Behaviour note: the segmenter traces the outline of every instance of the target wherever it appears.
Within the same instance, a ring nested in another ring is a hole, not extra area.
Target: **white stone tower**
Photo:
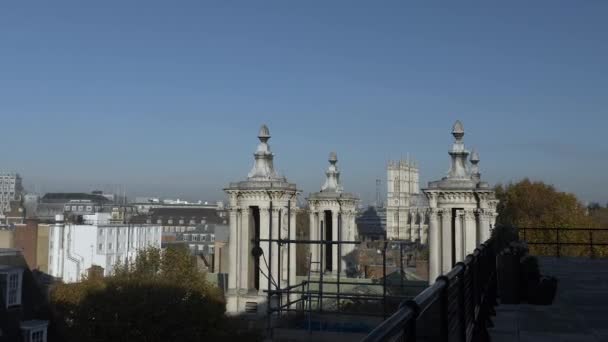
[[[329,156],[330,165],[326,173],[326,180],[320,192],[312,193],[308,199],[310,210],[310,240],[343,241],[357,241],[355,219],[356,207],[358,199],[355,195],[343,192],[343,188],[340,182],[340,173],[336,165],[338,160],[336,153],[332,152]],[[328,243],[323,245],[319,244],[310,244],[312,261],[321,263],[313,265],[313,271],[322,271],[328,274],[346,273],[356,265],[349,261],[349,254],[354,250],[355,244],[332,244]]]
[[[254,155],[255,161],[247,180],[230,184],[225,190],[229,197],[230,232],[228,245],[229,257],[228,274],[227,313],[254,312],[266,314],[267,295],[262,291],[279,287],[283,288],[296,283],[296,247],[291,245],[257,240],[280,239],[296,239],[296,196],[298,192],[296,185],[287,181],[285,177],[279,176],[273,168],[273,154],[270,150],[268,143],[270,135],[267,125],[262,125],[258,137],[260,142]]]
[[[419,184],[419,170],[417,164],[409,160],[389,161],[387,168],[387,239],[391,240],[412,241],[419,241],[424,244],[427,242],[427,232],[428,228],[427,215],[428,208],[427,207],[426,198],[420,193]]]
[[[448,176],[438,181],[429,182],[428,188],[422,189],[429,201],[430,210],[429,217],[429,247],[430,251],[429,266],[429,277],[431,284],[440,275],[450,270],[456,263],[461,261],[479,245],[487,240],[490,236],[490,231],[495,223],[497,201],[494,192],[487,183],[480,180],[479,164],[479,156],[476,151],[471,154],[471,167],[466,160],[470,153],[465,149],[463,140],[464,134],[464,127],[460,121],[456,121],[453,127],[452,134],[455,139],[452,148],[448,153],[451,157],[451,166]]]

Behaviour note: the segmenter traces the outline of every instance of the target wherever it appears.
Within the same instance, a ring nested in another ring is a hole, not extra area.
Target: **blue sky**
[[[329,151],[337,151],[345,188],[370,201],[375,195],[375,178],[385,178],[385,161],[409,155],[419,161],[423,182],[442,177],[449,167],[450,127],[457,118],[464,121],[466,146],[479,149],[483,177],[493,183],[529,177],[552,183],[562,190],[574,192],[584,201],[608,202],[608,144],[605,132],[608,128],[608,1],[494,1],[437,2],[371,1],[104,1],[0,2],[0,169],[20,172],[29,191],[88,190],[113,184],[126,184],[130,195],[159,195],[197,199],[222,199],[221,188],[230,181],[244,179],[251,166],[258,128],[263,123],[269,124],[276,167],[306,193],[320,189]]]

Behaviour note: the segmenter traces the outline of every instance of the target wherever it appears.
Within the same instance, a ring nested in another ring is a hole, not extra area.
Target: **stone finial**
[[[339,180],[340,173],[336,165],[338,160],[337,155],[334,151],[329,154],[329,160],[330,165],[326,173],[326,179],[324,184],[321,189],[322,192],[342,192],[342,187],[340,184],[340,178]]]
[[[254,166],[248,175],[249,180],[271,180],[280,178],[274,169],[273,162],[273,155],[267,142],[270,138],[270,133],[268,128],[266,125],[262,125],[259,131],[258,136],[260,142],[254,154],[255,160]]]
[[[259,137],[260,141],[264,142],[268,141],[271,136],[268,128],[265,124],[263,124],[260,129],[258,135],[258,139]]]
[[[476,164],[479,163],[480,160],[479,155],[475,148],[473,148],[473,149],[470,156],[470,161],[472,164]]]
[[[331,164],[336,164],[337,162],[338,161],[336,152],[330,152],[329,157],[329,159],[328,159]]]
[[[462,139],[462,138],[464,135],[464,127],[461,121],[459,120],[457,120],[454,124],[452,130],[452,135],[458,140]]]

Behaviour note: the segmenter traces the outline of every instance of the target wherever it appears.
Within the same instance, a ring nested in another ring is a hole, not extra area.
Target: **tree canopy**
[[[522,228],[536,228],[540,227],[563,228],[596,227],[596,222],[586,214],[586,208],[580,203],[574,194],[558,191],[552,186],[539,181],[532,181],[525,179],[518,182],[505,185],[497,185],[495,189],[497,198],[500,202],[497,209],[499,215],[497,219],[497,224],[510,225]]]
[[[94,273],[79,283],[57,285],[51,293],[51,300],[65,337],[69,341],[192,341],[215,340],[230,335],[225,316],[225,304],[219,289],[209,284],[202,273],[195,268],[188,250],[178,245],[162,251],[156,248],[150,248],[141,252],[132,263],[116,265],[114,275],[105,278]]]

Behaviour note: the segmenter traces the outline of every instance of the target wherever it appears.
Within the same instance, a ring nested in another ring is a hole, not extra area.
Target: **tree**
[[[576,256],[605,255],[607,251],[604,247],[589,247],[591,240],[589,231],[564,230],[560,228],[597,228],[600,224],[587,212],[588,210],[578,200],[574,194],[558,191],[553,186],[538,181],[534,182],[527,179],[515,183],[511,183],[505,186],[499,185],[495,188],[496,196],[500,201],[497,209],[498,213],[497,226],[506,227],[513,226],[519,228],[555,228],[551,230],[527,230],[525,238],[529,244],[531,254],[548,255],[556,255],[558,251],[562,255]],[[594,243],[606,242],[608,236],[599,231],[592,233]],[[562,244],[576,243],[581,245],[571,245],[557,246],[557,240]],[[524,232],[520,230],[520,238]]]
[[[51,301],[68,341],[192,341],[215,340],[235,335],[225,315],[225,303],[219,290],[207,282],[204,274],[197,271],[187,248],[180,246],[173,246],[162,252],[156,248],[150,248],[140,252],[133,263],[116,265],[115,275],[109,277],[91,276],[78,283],[57,285],[51,293]]]
[[[559,228],[595,227],[596,223],[587,215],[584,207],[578,200],[574,194],[557,191],[552,185],[548,185],[542,182],[534,182],[527,179],[515,183],[511,183],[505,186],[497,185],[495,189],[497,199],[499,199],[497,224],[510,225],[522,228],[538,228],[542,227]]]

